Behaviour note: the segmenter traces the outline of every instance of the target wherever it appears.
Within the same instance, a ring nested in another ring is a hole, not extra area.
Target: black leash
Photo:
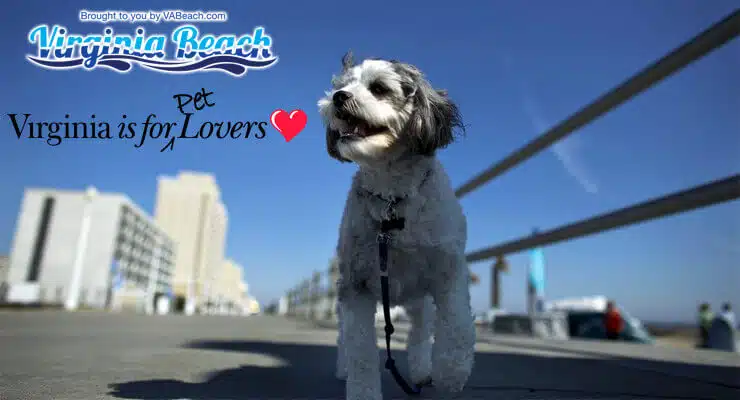
[[[381,221],[381,228],[377,238],[379,245],[379,258],[381,281],[382,301],[385,324],[385,332],[386,350],[387,358],[385,364],[385,368],[389,370],[397,383],[407,395],[419,395],[421,391],[421,386],[417,385],[412,388],[401,375],[397,368],[390,349],[391,336],[394,332],[394,328],[392,322],[390,312],[388,265],[388,244],[390,240],[390,231],[395,230],[403,230],[405,225],[405,218],[393,218]]]

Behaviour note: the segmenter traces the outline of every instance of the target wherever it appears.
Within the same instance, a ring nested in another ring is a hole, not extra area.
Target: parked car
[[[571,338],[578,338],[606,340],[606,333],[604,325],[605,312],[601,311],[591,311],[569,310],[567,314],[569,329],[569,334]],[[634,318],[621,309],[620,312],[624,320],[624,328],[620,335],[620,340],[636,343],[652,344],[654,339],[640,321]]]
[[[473,314],[474,320],[477,326],[493,328],[493,323],[496,317],[502,315],[506,315],[510,314],[505,310],[492,308],[491,309]]]

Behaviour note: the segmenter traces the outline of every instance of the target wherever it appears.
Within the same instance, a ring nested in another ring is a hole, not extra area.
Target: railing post
[[[337,257],[333,257],[330,262],[329,271],[328,278],[329,276],[328,302],[327,319],[336,319],[336,309],[337,293],[336,286],[339,276],[339,266]]]
[[[299,283],[294,289],[294,317],[298,317],[300,316],[301,298],[301,288]]]
[[[320,297],[321,285],[321,272],[315,271],[312,276],[310,283],[310,306],[309,317],[311,320],[315,320],[319,314],[318,311]]]
[[[333,295],[332,293],[331,276],[331,270],[326,270],[323,275],[324,275],[324,279],[325,289],[322,294],[322,313],[321,318],[325,320],[331,319],[331,303]]]
[[[298,317],[300,315],[300,311],[301,303],[300,305],[301,297],[301,291],[300,284],[298,284],[294,289],[294,317]]]
[[[292,302],[291,300],[292,308],[292,315],[293,317],[297,317],[300,303],[299,302],[299,293],[298,288],[297,286],[292,289],[291,294],[292,292]]]
[[[310,302],[309,304],[310,296],[310,279],[304,279],[302,286],[302,298],[301,302],[302,306],[302,315],[305,319],[309,317],[310,307]]]
[[[290,301],[290,290],[286,291],[284,295],[286,300],[285,304],[286,304],[285,312],[285,316],[289,316],[290,314],[290,306],[291,308]]]
[[[288,316],[293,317],[295,316],[295,289],[290,289],[287,293],[287,298],[288,302],[287,313]]]
[[[299,302],[299,288],[300,287],[296,286],[292,289],[292,315],[293,317],[297,317],[298,315],[300,303]]]
[[[305,308],[304,315],[306,318],[311,319],[312,309],[312,281],[311,276],[304,281],[305,289]]]
[[[296,288],[296,316],[298,317],[302,317],[303,311],[303,299],[304,295],[303,288],[303,281],[300,281]]]
[[[500,271],[497,267],[497,262],[491,264],[491,275],[490,294],[491,298],[490,301],[491,309],[497,310],[500,306]]]

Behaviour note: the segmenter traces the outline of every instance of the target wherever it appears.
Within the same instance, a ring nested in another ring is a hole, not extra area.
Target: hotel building
[[[171,292],[172,271],[176,250],[172,240],[153,222],[151,218],[126,196],[121,194],[45,189],[27,189],[24,194],[18,218],[10,256],[10,266],[7,277],[8,286],[5,301],[15,303],[65,304],[71,301],[74,307],[133,309],[140,311],[152,310],[156,298]]]
[[[245,301],[247,299],[248,287],[244,280],[242,267],[233,260],[227,259],[224,260],[219,280],[217,304],[218,313],[223,314],[243,314],[246,308]]]
[[[162,176],[158,178],[158,185],[155,209],[155,221],[167,232],[177,245],[178,249],[173,278],[173,288],[176,299],[176,309],[183,309],[188,315],[196,311],[209,312],[216,308],[221,273],[223,265],[228,218],[226,209],[220,198],[220,189],[212,175],[194,172],[181,172],[175,177]]]

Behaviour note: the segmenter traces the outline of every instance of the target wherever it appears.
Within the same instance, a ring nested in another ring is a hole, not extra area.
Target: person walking
[[[707,333],[707,348],[724,351],[735,352],[737,347],[735,336],[735,317],[728,302],[722,305],[721,311],[714,317]]]
[[[621,333],[624,327],[624,323],[623,319],[621,315],[617,309],[613,301],[609,301],[607,304],[605,316],[605,326],[606,336],[608,340],[618,340]]]
[[[735,315],[729,302],[727,302],[723,304],[721,314],[720,314],[722,318],[726,319],[728,323],[733,330],[737,330],[737,324]]]
[[[707,303],[702,303],[699,307],[698,321],[699,331],[699,348],[706,348],[708,345],[709,334],[709,330],[711,326],[713,318],[713,314],[711,311],[711,306]]]

